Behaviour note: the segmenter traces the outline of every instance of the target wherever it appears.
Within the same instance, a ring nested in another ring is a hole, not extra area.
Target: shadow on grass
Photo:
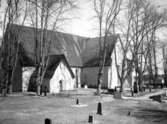
[[[153,122],[157,122],[166,121],[167,123],[167,111],[163,110],[149,109],[141,109],[143,110],[139,110],[133,113],[133,116],[137,118],[142,118],[147,120],[151,120]]]

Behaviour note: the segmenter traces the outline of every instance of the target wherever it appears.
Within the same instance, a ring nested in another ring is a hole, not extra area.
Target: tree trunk
[[[164,74],[164,84],[167,88],[167,71],[165,69]]]
[[[7,74],[5,78],[6,78],[4,81],[4,85],[2,91],[2,96],[5,96],[3,97],[7,96],[7,84],[8,82],[7,77],[8,79]]]
[[[40,96],[41,85],[40,82],[40,77],[37,77],[37,95]]]
[[[9,71],[8,76],[7,89],[7,93],[11,94],[12,92],[12,80],[11,73]],[[10,71],[12,70],[7,70]]]
[[[103,69],[99,70],[98,76],[98,80],[97,91],[97,95],[100,95],[101,93],[101,87],[103,74],[102,70]]]
[[[149,51],[149,90],[151,93],[151,86],[153,78],[152,64],[152,60],[151,49]]]
[[[37,95],[40,96],[41,94],[41,85],[39,84],[37,84]]]
[[[8,87],[8,93],[11,94],[12,94],[12,83],[10,83]]]
[[[143,91],[143,74],[140,74],[140,80],[139,89],[142,93]]]
[[[123,91],[123,82],[121,78],[120,87],[120,93],[124,92]]]
[[[37,87],[37,95],[40,96],[41,82],[41,67],[39,67],[37,73],[36,83]]]
[[[138,71],[139,70],[135,69],[136,79],[136,83],[137,93],[139,93],[139,76]],[[138,68],[138,67],[137,66],[137,68]]]

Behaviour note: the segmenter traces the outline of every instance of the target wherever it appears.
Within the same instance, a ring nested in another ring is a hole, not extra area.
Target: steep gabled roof
[[[46,52],[48,52],[47,56],[48,55],[57,55],[64,54],[70,66],[84,67],[87,66],[98,66],[99,64],[98,58],[99,54],[99,45],[98,38],[90,38],[73,35],[65,33],[48,30],[46,31],[47,35],[47,38],[46,38],[50,45]],[[17,37],[20,42],[20,48],[21,48],[20,52],[20,56],[22,63],[23,66],[30,66],[34,64],[35,56],[35,28],[23,26],[13,24],[8,26],[12,32],[16,32]],[[110,65],[111,61],[111,54],[115,45],[117,37],[118,36],[112,36],[107,38],[107,53],[105,65],[106,66]],[[39,28],[37,38],[39,44],[40,38],[40,34],[41,30]]]
[[[51,78],[53,75],[55,71],[60,63],[61,62],[63,62],[67,67],[67,68],[69,71],[72,77],[73,78],[74,78],[74,74],[69,65],[64,55],[50,55],[48,58],[48,64],[45,74],[44,78],[45,77],[46,78]]]
[[[82,66],[82,56],[81,58],[80,53],[82,50],[82,41],[86,39],[86,38],[81,37],[64,33],[56,32],[48,30],[47,31],[47,41],[51,43],[50,44],[48,47],[47,51],[47,55],[55,55],[64,54],[67,59],[67,60],[71,67],[72,66]],[[22,49],[22,53],[25,55],[21,58],[24,60],[30,60],[31,62],[31,66],[35,59],[35,48],[36,50],[35,43],[35,28],[23,26],[12,24],[14,25],[9,25],[8,28],[10,28],[11,32],[16,34],[20,43]],[[38,38],[38,43],[39,45],[40,37],[40,31],[42,30],[38,30],[38,35],[37,40]],[[28,66],[29,62],[25,62],[26,66]],[[24,65],[24,62],[23,63]]]
[[[83,66],[86,67],[99,66],[99,48],[100,50],[99,43],[99,38],[92,38],[88,41],[87,42],[88,47],[86,47],[82,53]],[[106,44],[107,48],[106,49],[106,53],[105,66],[110,66],[111,64],[111,55],[115,46],[117,40],[117,36],[113,36],[111,37],[107,37]],[[104,38],[102,38],[102,42],[104,42]]]

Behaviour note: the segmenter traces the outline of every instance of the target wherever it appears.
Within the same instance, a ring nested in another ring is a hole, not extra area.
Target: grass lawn
[[[88,115],[93,115],[93,119],[95,124],[154,124],[158,123],[165,124],[167,123],[167,107],[166,103],[160,103],[151,101],[123,100],[117,100],[113,99],[112,95],[102,95],[102,97],[95,96],[91,93],[83,90],[82,93],[77,93],[81,95],[77,95],[71,94],[73,95],[57,96],[52,96],[50,95],[46,97],[31,96],[25,95],[19,95],[4,97],[0,97],[0,124],[44,124],[44,119],[49,117],[52,121],[52,124],[88,124]],[[97,104],[101,100],[102,104],[103,115],[96,115],[97,109]],[[80,105],[76,106],[76,98],[78,97]],[[88,94],[81,94],[86,92]],[[128,115],[130,111],[130,116]]]

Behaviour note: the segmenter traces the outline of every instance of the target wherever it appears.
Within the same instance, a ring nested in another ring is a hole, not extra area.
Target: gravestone
[[[94,116],[90,115],[89,114],[88,123],[93,123],[93,117]]]
[[[79,102],[79,99],[77,98],[76,103],[78,106]]]
[[[102,105],[99,101],[97,109],[97,114],[102,115]]]
[[[52,124],[52,123],[51,119],[47,118],[45,120],[45,124]]]

